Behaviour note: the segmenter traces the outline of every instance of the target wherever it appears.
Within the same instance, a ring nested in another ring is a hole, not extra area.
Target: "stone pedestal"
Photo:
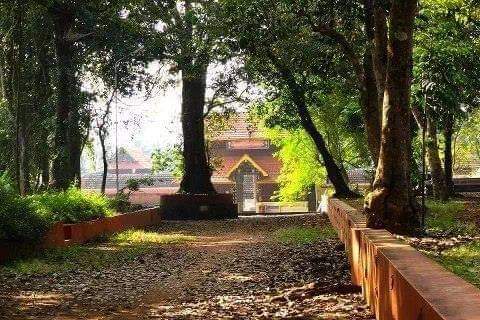
[[[230,194],[216,194],[212,195],[202,194],[172,194],[161,196],[160,203],[160,214],[162,220],[209,220],[234,219],[238,217],[238,207],[233,201],[233,196]]]

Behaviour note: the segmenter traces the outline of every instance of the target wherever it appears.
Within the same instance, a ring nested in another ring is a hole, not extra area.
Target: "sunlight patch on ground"
[[[462,278],[480,288],[480,241],[472,243],[444,251],[441,255],[433,258],[448,269]]]
[[[161,233],[149,231],[131,229],[112,236],[111,241],[113,243],[122,245],[137,244],[164,244],[183,243],[188,241],[192,241],[196,240],[196,236],[187,235],[180,233],[163,234]]]
[[[255,281],[255,277],[251,276],[243,275],[239,273],[234,273],[236,274],[225,274],[220,278],[224,281],[231,282],[245,283],[243,282],[253,282]]]
[[[290,244],[310,244],[319,241],[327,239],[331,239],[336,237],[336,232],[334,228],[330,226],[323,226],[322,228],[306,227],[297,227],[283,228],[278,230],[274,232],[274,239],[280,242]]]
[[[195,236],[186,235],[179,233],[170,233],[166,234],[141,230],[127,230],[100,241],[94,244],[70,246],[71,247],[49,249],[34,256],[16,260],[10,263],[6,267],[7,270],[24,274],[45,274],[63,271],[75,270],[80,268],[97,270],[106,267],[110,265],[132,261],[137,257],[143,255],[156,246],[170,244],[177,244],[196,240]]]
[[[69,294],[61,294],[49,292],[42,292],[33,291],[29,292],[23,292],[20,294],[10,297],[12,299],[18,302],[20,308],[25,310],[33,308],[43,307],[48,306],[58,306],[63,302],[68,299],[72,299],[74,297]]]

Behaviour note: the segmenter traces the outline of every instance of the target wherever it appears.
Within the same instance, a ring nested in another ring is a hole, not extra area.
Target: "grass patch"
[[[141,230],[127,230],[95,243],[87,245],[81,245],[62,248],[49,249],[34,256],[13,261],[3,268],[10,272],[26,274],[44,274],[77,270],[97,270],[113,264],[119,264],[131,261],[149,251],[154,247],[158,245],[177,243],[181,243],[195,240],[195,237],[181,234],[162,234],[154,232]]]
[[[480,288],[480,241],[471,243],[447,250],[443,252],[441,256],[432,257],[449,270],[462,278]]]
[[[182,243],[195,240],[196,238],[195,236],[191,236],[178,233],[170,234],[161,234],[156,232],[152,232],[143,230],[138,230],[132,229],[117,234],[111,237],[111,242],[121,245],[125,245],[140,244],[144,245],[159,244],[167,244]]]
[[[274,237],[277,241],[288,244],[310,244],[321,240],[328,239],[336,237],[336,231],[330,226],[325,226],[321,228],[307,227],[293,227],[280,229],[274,232]]]
[[[478,231],[474,223],[466,221],[462,221],[459,216],[460,213],[465,210],[465,203],[461,201],[449,201],[445,202],[429,200],[426,203],[428,210],[426,221],[427,230],[428,229],[434,232],[450,233],[455,234],[476,234]]]

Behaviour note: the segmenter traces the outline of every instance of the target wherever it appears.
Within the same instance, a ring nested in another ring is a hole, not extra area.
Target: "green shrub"
[[[51,213],[55,221],[62,221],[66,223],[76,223],[95,219],[113,215],[109,201],[106,197],[95,193],[84,192],[74,187],[71,187],[65,191],[59,192],[52,192],[50,191],[28,197],[28,199],[34,202],[40,207],[44,207],[46,211]]]
[[[110,203],[111,207],[115,209],[118,212],[122,212],[122,213],[131,211],[130,210],[132,205],[130,201],[130,193],[125,193],[122,191],[118,191],[120,192],[116,193],[114,198],[110,199]]]
[[[0,177],[0,241],[11,241],[28,243],[38,241],[55,222],[76,223],[113,215],[109,201],[106,197],[97,194],[84,192],[76,188],[72,187],[65,191],[59,192],[50,191],[39,194],[23,197],[19,197],[8,175],[2,174]]]
[[[26,198],[18,197],[12,184],[7,174],[1,174],[0,179],[0,241],[32,242],[40,238],[53,224],[53,220],[51,215],[45,208]]]
[[[142,185],[149,186],[153,186],[154,182],[152,178],[146,177],[147,178],[131,179],[127,179],[126,186],[119,190],[116,194],[114,198],[110,200],[110,206],[118,212],[130,212],[136,210],[141,209],[141,205],[135,205],[131,203],[130,198],[133,193],[138,191]]]

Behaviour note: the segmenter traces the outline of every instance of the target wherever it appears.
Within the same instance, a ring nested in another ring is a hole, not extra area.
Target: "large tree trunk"
[[[375,81],[377,88],[377,97],[379,112],[381,115],[381,108],[383,105],[383,101],[385,89],[386,70],[388,59],[387,47],[388,43],[388,37],[387,33],[388,29],[385,9],[381,5],[378,0],[374,0],[374,7],[373,12],[374,20],[374,48],[372,58],[374,67]]]
[[[452,144],[453,128],[454,122],[453,115],[447,114],[444,120],[444,129],[443,131],[445,147],[444,150],[444,159],[445,177],[447,189],[449,196],[453,196],[455,194],[453,178],[453,165],[452,148]]]
[[[44,114],[50,113],[49,102],[52,92],[50,74],[50,67],[48,59],[48,47],[44,45],[47,41],[43,38],[38,45],[39,49],[38,54],[39,70],[36,83],[36,89],[39,96],[37,109],[38,115],[37,114],[38,119],[43,119]],[[40,131],[40,142],[35,152],[38,154],[39,162],[39,168],[41,172],[41,183],[43,188],[47,188],[50,182],[50,173],[51,149],[49,146],[49,139],[48,137],[50,133],[47,127],[41,125],[39,129]]]
[[[79,126],[79,115],[78,104],[75,100],[77,88],[77,83],[75,75],[75,66],[73,61],[74,49],[74,44],[68,38],[69,32],[74,22],[74,16],[70,11],[62,6],[57,4],[50,8],[54,21],[55,37],[55,48],[57,59],[58,76],[57,81],[57,102],[56,119],[55,142],[56,154],[54,160],[52,171],[53,175],[53,187],[60,189],[67,189],[71,184],[75,182],[79,175],[81,140]]]
[[[16,175],[19,194],[24,195],[28,193],[30,189],[30,177],[28,149],[28,114],[29,116],[28,104],[23,100],[24,90],[23,80],[24,81],[23,69],[25,54],[23,40],[23,18],[22,20],[24,6],[16,2],[15,9],[15,25],[13,31],[12,41],[14,41],[14,61],[12,77],[12,102],[15,113],[16,135]]]
[[[363,57],[363,72],[356,71],[360,89],[360,102],[366,130],[367,140],[373,163],[377,165],[380,149],[381,127],[381,108],[383,100],[385,76],[386,56],[386,42],[387,36],[381,18],[385,24],[385,16],[381,16],[376,12],[380,10],[374,0],[364,0],[365,25],[365,29],[367,37],[366,49]]]
[[[5,99],[6,101],[6,96],[5,77],[5,61],[4,52],[3,43],[0,43],[0,91],[0,103],[2,103]]]
[[[427,116],[427,142],[426,146],[428,163],[431,171],[433,187],[433,191],[434,197],[443,201],[448,200],[448,192],[445,177],[440,158],[439,153],[437,134],[437,127],[435,121],[431,117]]]
[[[205,98],[206,84],[206,67],[200,67],[198,71],[182,71],[182,124],[184,144],[183,148],[184,166],[184,173],[179,192],[191,194],[212,194],[216,193],[211,181],[211,169],[209,165],[206,150],[204,127],[204,117],[203,117]],[[193,68],[185,68],[184,70],[190,70]]]
[[[380,147],[381,125],[381,114],[377,99],[378,99],[377,88],[375,78],[374,69],[372,63],[372,54],[369,48],[367,49],[364,56],[363,65],[364,71],[362,83],[360,86],[360,104],[362,109],[362,113],[365,126],[368,147],[374,164],[375,166],[378,162]]]
[[[410,178],[410,149],[411,145],[410,128],[410,109],[409,105],[411,78],[413,25],[416,12],[416,0],[392,0],[390,12],[390,23],[388,47],[388,58],[383,106],[383,121],[380,154],[374,184],[374,190],[367,195],[365,205],[368,226],[374,228],[385,228],[396,233],[410,233],[419,227],[420,223],[415,199],[412,190]]]

